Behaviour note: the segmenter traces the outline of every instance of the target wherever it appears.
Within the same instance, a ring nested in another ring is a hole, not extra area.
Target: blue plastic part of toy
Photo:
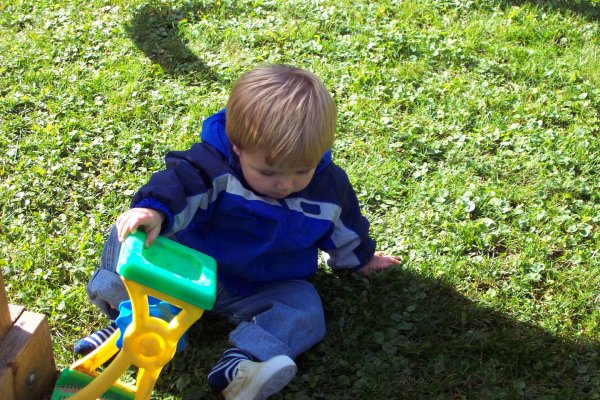
[[[166,321],[169,321],[182,310],[168,303],[148,295],[149,311],[150,316],[160,318]],[[131,300],[120,302],[119,309],[120,313],[115,322],[120,331],[119,339],[117,339],[116,346],[120,349],[122,348],[123,338],[123,333],[132,322],[132,313]],[[177,343],[176,352],[181,352],[185,350],[186,347],[185,332]]]

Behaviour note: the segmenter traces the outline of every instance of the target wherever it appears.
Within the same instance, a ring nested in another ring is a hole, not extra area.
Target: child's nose
[[[293,177],[282,177],[278,182],[279,189],[287,190],[292,189],[294,185],[294,181]]]

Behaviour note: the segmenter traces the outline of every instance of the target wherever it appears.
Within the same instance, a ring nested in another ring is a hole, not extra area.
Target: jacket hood
[[[229,165],[233,165],[237,164],[237,157],[234,152],[231,144],[228,139],[226,132],[226,110],[224,109],[204,120],[202,127],[202,131],[200,137],[202,142],[207,143],[216,148],[219,152],[225,156]],[[316,172],[319,172],[332,162],[331,150],[327,150],[324,154],[316,168]]]

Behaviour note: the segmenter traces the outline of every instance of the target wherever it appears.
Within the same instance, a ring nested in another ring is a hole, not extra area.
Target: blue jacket
[[[152,175],[148,183],[137,192],[132,201],[132,207],[145,207],[162,211],[166,217],[161,234],[174,235],[176,241],[214,257],[218,266],[218,278],[230,292],[245,295],[253,293],[261,285],[280,280],[308,278],[316,272],[318,265],[318,249],[330,254],[327,263],[333,268],[358,268],[367,263],[374,254],[375,243],[369,236],[369,223],[361,213],[355,193],[345,172],[332,162],[329,150],[322,158],[309,185],[303,190],[280,200],[268,198],[254,192],[245,182],[239,163],[225,132],[225,110],[204,120],[200,142],[193,145],[188,151],[170,151],[166,157],[166,169]]]

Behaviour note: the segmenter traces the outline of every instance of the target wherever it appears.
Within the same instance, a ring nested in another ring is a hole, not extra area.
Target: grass
[[[79,338],[106,323],[86,297],[84,286],[97,265],[106,231],[134,193],[161,164],[167,150],[184,148],[197,140],[202,120],[224,106],[230,86],[240,74],[260,62],[285,62],[308,68],[321,76],[334,95],[340,112],[334,157],[350,174],[380,247],[402,257],[402,267],[368,279],[322,270],[314,280],[325,301],[329,332],[326,340],[298,359],[299,374],[279,398],[292,399],[599,399],[600,271],[600,172],[599,120],[600,100],[600,3],[596,1],[457,0],[355,1],[200,1],[0,0],[0,262],[10,301],[49,315],[56,361],[61,369],[75,360],[71,345]],[[191,329],[189,349],[166,366],[155,392],[157,399],[218,399],[206,386],[205,375],[225,347],[229,325],[208,319]]]

